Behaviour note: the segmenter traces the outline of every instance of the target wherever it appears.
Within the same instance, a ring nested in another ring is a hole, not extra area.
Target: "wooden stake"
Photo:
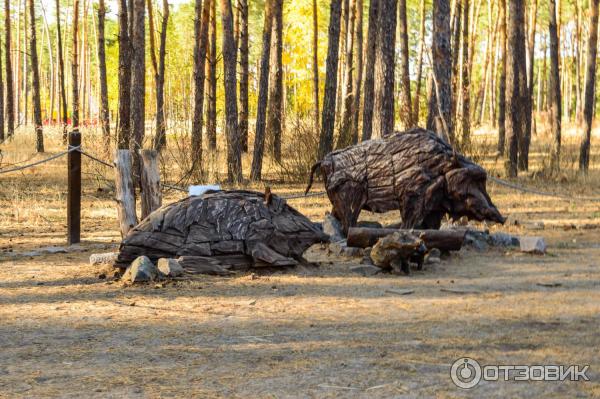
[[[158,152],[155,150],[141,150],[142,169],[141,178],[142,193],[141,197],[142,203],[142,219],[146,218],[149,214],[160,207],[162,202],[162,196],[160,188],[160,173],[158,163]]]
[[[135,203],[133,179],[132,178],[132,158],[129,150],[117,150],[115,161],[115,175],[116,197],[119,222],[122,237],[126,236],[130,229],[134,227],[137,223],[137,219]]]
[[[68,245],[75,244],[80,242],[81,199],[81,153],[76,150],[68,152],[68,185],[67,208],[67,219],[68,235],[67,239]],[[81,142],[81,134],[77,129],[69,133],[68,142],[70,148],[80,146]]]

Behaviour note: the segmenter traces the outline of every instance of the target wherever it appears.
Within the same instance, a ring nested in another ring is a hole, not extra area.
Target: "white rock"
[[[176,259],[168,258],[159,258],[157,266],[159,271],[164,275],[170,277],[177,277],[183,275],[184,271],[183,267],[180,264]]]
[[[113,264],[116,260],[118,256],[118,252],[109,252],[107,253],[103,253],[91,254],[89,260],[89,261],[91,265],[107,264]]]
[[[546,251],[546,244],[543,238],[544,237],[534,236],[519,237],[520,245],[520,249],[522,252],[538,254],[544,254]]]
[[[221,189],[220,185],[192,185],[188,187],[189,195],[190,196],[200,196],[207,192],[208,191],[220,191]]]
[[[323,232],[330,236],[330,242],[335,243],[344,240],[343,230],[341,222],[328,212],[327,212],[324,219],[323,224],[322,222]]]

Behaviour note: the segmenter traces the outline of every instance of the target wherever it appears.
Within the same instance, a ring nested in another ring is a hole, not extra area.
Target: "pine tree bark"
[[[363,112],[363,119],[362,140],[368,140],[372,137],[374,98],[374,85],[375,79],[374,75],[375,69],[376,50],[378,42],[378,36],[379,32],[378,25],[380,0],[371,0],[369,8],[368,33],[366,57],[365,76],[364,89]]]
[[[462,62],[461,79],[462,101],[461,119],[462,135],[462,146],[468,148],[470,145],[470,87],[469,58],[469,20],[470,0],[463,0],[462,10],[463,14],[462,19]],[[458,47],[455,51],[458,52]]]
[[[235,41],[233,29],[233,17],[231,0],[221,0],[221,12],[223,32],[223,44],[222,44],[224,71],[225,105],[225,131],[227,139],[228,181],[239,183],[242,179],[241,146],[240,138],[238,130],[237,99],[237,95],[236,88],[237,84],[236,69],[236,54]]]
[[[373,127],[373,131],[376,137],[382,137],[393,132],[394,128],[394,119],[395,59],[396,26],[397,20],[397,0],[380,0],[379,37],[379,42],[376,51],[375,82],[375,89]]]
[[[421,0],[420,11],[419,45],[417,65],[416,85],[415,94],[413,101],[413,120],[416,125],[420,124],[419,123],[420,113],[420,98],[422,83],[423,55],[425,43],[425,2]]]
[[[579,171],[583,173],[587,173],[589,169],[592,123],[594,111],[596,63],[598,34],[598,0],[590,0],[590,17],[588,45],[586,67],[586,74],[584,106],[584,135],[580,146],[579,167]]]
[[[524,30],[525,23],[524,18],[524,3],[520,0],[508,0],[508,15],[507,28],[508,32],[507,45],[507,75],[506,102],[508,114],[506,121],[506,129],[507,151],[506,172],[508,177],[516,177],[518,173],[517,168],[518,164],[519,142],[522,138],[526,128],[528,86],[527,88],[525,45],[526,44]]]
[[[33,113],[36,136],[36,148],[37,152],[44,152],[44,141],[41,110],[40,87],[40,80],[37,50],[37,40],[36,25],[34,0],[28,0],[30,21],[30,48],[29,50],[31,62],[32,82],[32,89]]]
[[[131,114],[130,109],[131,67],[131,47],[129,31],[129,26],[131,23],[132,16],[129,12],[127,0],[119,0],[119,14],[118,18],[119,24],[119,52],[118,56],[119,62],[118,78],[119,84],[117,143],[119,149],[129,149],[131,132],[130,119]]]
[[[158,60],[158,69],[155,77],[156,83],[156,133],[154,145],[154,148],[159,151],[166,146],[166,124],[164,100],[165,70],[166,47],[167,33],[169,14],[170,14],[168,0],[163,0],[160,38]]]
[[[320,136],[319,146],[317,158],[322,160],[326,154],[332,151],[333,143],[333,135],[335,123],[336,96],[339,55],[340,24],[341,16],[341,0],[331,0],[330,9],[330,18],[328,32],[328,50],[326,62],[326,70],[325,89],[323,107],[321,121],[322,122]]]
[[[3,143],[5,139],[5,132],[4,127],[5,129],[4,108],[4,83],[2,69],[3,62],[2,61],[2,47],[0,44],[0,143]]]
[[[73,4],[72,43],[72,116],[72,126],[74,130],[78,129],[80,112],[79,105],[79,81],[78,77],[79,61],[78,57],[79,45],[78,41],[79,19],[79,0],[74,0]]]
[[[211,8],[209,40],[210,40],[208,62],[209,62],[207,78],[208,84],[207,126],[207,136],[209,149],[213,151],[217,149],[216,130],[216,92],[217,88],[216,69],[216,0],[210,0]],[[242,97],[242,92],[240,86],[240,97]],[[240,127],[241,125],[241,112],[240,114]]]
[[[448,131],[438,133],[447,135],[452,145],[455,143],[453,124],[451,118],[452,97],[451,88],[451,54],[450,41],[451,37],[450,20],[450,4],[449,0],[434,0],[433,5],[433,29],[432,58],[434,79],[429,104],[427,124],[427,128],[431,130],[439,130],[436,125],[444,126],[443,129]],[[441,123],[435,123],[438,118]],[[436,98],[438,93],[440,98]]]
[[[56,19],[57,41],[58,74],[60,93],[60,104],[63,134],[63,143],[67,143],[67,126],[68,122],[67,99],[65,80],[65,74],[64,57],[62,37],[61,27],[60,4],[60,0],[56,0],[55,6],[56,8]]]
[[[271,41],[273,22],[273,3],[278,0],[266,0],[265,5],[264,20],[262,38],[262,51],[260,60],[259,79],[259,88],[257,108],[254,148],[250,179],[256,181],[261,180],[262,166],[264,151],[265,138],[266,116],[269,87],[269,70]]]
[[[205,80],[205,71],[206,55],[208,43],[208,29],[210,10],[210,4],[209,0],[195,0],[195,15],[194,30],[195,34],[194,59],[194,104],[191,139],[192,163],[192,170],[197,171],[202,171],[202,141],[204,96]]]
[[[532,120],[532,105],[533,89],[534,67],[535,39],[537,8],[537,0],[532,0],[531,3],[529,27],[527,40],[526,55],[527,81],[527,100],[525,106],[525,131],[519,143],[519,169],[524,171],[528,170],[529,150],[531,140]]]
[[[398,21],[399,25],[400,69],[400,120],[405,130],[406,130],[415,126],[411,109],[412,104],[411,97],[410,72],[409,71],[410,65],[409,58],[408,29],[406,3],[406,0],[398,0],[398,6],[399,16]]]
[[[239,40],[240,64],[240,80],[239,84],[240,100],[239,128],[241,139],[242,150],[248,153],[248,137],[249,125],[248,121],[249,115],[249,49],[248,16],[248,0],[238,0],[238,7],[240,14],[240,36]]]
[[[497,151],[500,155],[504,155],[505,149],[506,125],[505,126],[506,116],[506,74],[508,65],[507,64],[507,50],[506,13],[506,0],[500,0],[500,37],[501,63],[499,77],[498,100],[498,138]]]
[[[355,24],[356,50],[357,65],[356,72],[356,79],[354,85],[354,91],[352,111],[352,125],[351,144],[357,144],[358,140],[358,131],[360,108],[361,90],[363,74],[363,0],[356,0],[356,20]]]
[[[313,63],[312,67],[313,71],[313,105],[314,103],[313,115],[315,132],[319,132],[320,127],[319,122],[319,80],[318,57],[318,21],[317,4],[317,0],[313,0],[313,25],[312,48],[313,53],[312,55],[313,59]]]
[[[348,146],[352,143],[352,128],[354,96],[353,87],[354,83],[352,79],[354,69],[353,65],[354,61],[354,25],[356,21],[356,0],[352,0],[348,10],[349,16],[346,32],[346,46],[344,78],[346,86],[344,90],[345,96],[343,99],[343,112],[341,126],[337,146],[337,148],[344,148]]]
[[[108,99],[108,92],[107,77],[106,62],[105,39],[105,19],[106,9],[104,0],[99,0],[97,15],[98,19],[97,24],[98,69],[100,88],[100,116],[102,128],[105,150],[106,154],[109,152],[110,144],[110,119]]]
[[[5,64],[6,86],[6,113],[7,133],[7,137],[11,137],[14,135],[15,115],[14,90],[11,56],[11,29],[10,6],[10,0],[5,0],[5,7],[4,11],[5,15],[5,54],[6,60]]]
[[[549,0],[548,4],[549,10],[549,27],[550,49],[550,56],[551,70],[550,75],[549,98],[551,101],[551,125],[553,141],[551,153],[551,169],[554,171],[560,171],[561,135],[561,97],[559,69],[559,49],[557,25],[556,14],[556,0]]]
[[[283,115],[282,103],[283,87],[282,43],[283,41],[283,0],[274,0],[273,7],[273,32],[271,56],[272,58],[272,63],[270,67],[267,130],[273,141],[272,153],[274,158],[277,162],[281,162],[282,119]]]
[[[145,4],[144,0],[133,0],[133,14],[131,19],[132,25],[131,47],[132,51],[131,71],[130,112],[130,123],[131,131],[130,150],[132,151],[134,180],[138,186],[141,167],[141,162],[139,152],[142,147],[145,133],[145,25]]]

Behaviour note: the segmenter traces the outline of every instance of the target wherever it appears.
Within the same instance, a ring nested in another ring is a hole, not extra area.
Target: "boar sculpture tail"
[[[308,185],[305,191],[305,196],[310,190],[313,182],[313,178],[314,174],[316,171],[321,165],[322,160],[317,162],[311,168],[311,170]]]

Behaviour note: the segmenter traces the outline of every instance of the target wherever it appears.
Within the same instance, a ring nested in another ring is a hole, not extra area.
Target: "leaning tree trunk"
[[[66,143],[67,139],[67,125],[68,121],[67,106],[67,97],[65,85],[65,74],[64,59],[61,28],[60,8],[60,0],[56,0],[56,20],[57,42],[58,71],[58,75],[60,91],[60,95],[63,136],[63,143]]]
[[[399,16],[398,20],[399,26],[400,61],[400,118],[404,128],[405,129],[412,128],[415,124],[411,110],[412,103],[411,98],[410,73],[409,70],[410,66],[409,57],[408,34],[408,29],[406,4],[406,0],[398,0]]]
[[[313,0],[313,35],[312,39],[313,63],[312,67],[313,71],[313,107],[314,105],[313,115],[315,132],[319,132],[319,80],[318,57],[318,23],[317,4],[317,0]]]
[[[10,0],[5,0],[5,54],[6,60],[5,64],[6,80],[6,113],[7,133],[7,137],[10,137],[14,135],[15,114],[14,109],[14,97],[13,80],[11,56],[11,29],[10,6]]]
[[[77,129],[79,126],[79,99],[78,60],[78,46],[79,48],[78,39],[79,17],[79,0],[74,0],[73,5],[72,48],[72,119],[72,125],[73,129]]]
[[[33,114],[36,133],[36,148],[37,152],[44,152],[44,142],[42,121],[40,93],[40,79],[38,66],[37,43],[35,12],[34,0],[28,0],[29,5],[30,25],[30,48],[29,50],[31,62],[32,79],[33,93],[32,91],[33,110]]]
[[[437,130],[438,134],[446,134],[452,145],[455,142],[451,117],[451,106],[452,102],[451,83],[451,56],[450,39],[451,35],[450,22],[450,4],[449,0],[434,0],[433,7],[433,35],[432,52],[433,74],[433,89],[430,96],[428,114],[427,127],[431,130]],[[443,132],[435,128],[441,124]],[[440,123],[436,124],[437,119]]]
[[[156,75],[156,133],[154,145],[154,149],[160,150],[166,146],[166,124],[164,100],[165,68],[166,46],[168,21],[169,15],[169,7],[168,0],[163,0],[163,6],[162,15],[158,60],[158,67]]]
[[[500,35],[501,63],[499,77],[498,100],[498,112],[497,116],[498,120],[498,139],[497,150],[500,155],[504,155],[505,147],[506,125],[505,126],[506,116],[506,74],[508,65],[507,64],[507,45],[506,22],[506,0],[500,0],[500,19]]]
[[[549,0],[549,26],[550,48],[550,56],[551,70],[550,75],[549,98],[551,106],[551,124],[553,140],[551,155],[551,169],[554,171],[560,171],[561,131],[561,98],[559,68],[559,47],[557,26],[556,13],[556,4],[555,0]]]
[[[379,37],[379,43],[376,50],[375,87],[373,130],[377,137],[382,137],[393,132],[394,128],[394,88],[395,78],[394,74],[395,64],[395,46],[397,14],[397,0],[380,0]]]
[[[259,80],[259,87],[254,148],[250,179],[257,181],[261,179],[262,165],[264,151],[266,116],[266,111],[268,98],[269,82],[269,67],[271,42],[273,19],[273,2],[278,0],[267,0],[265,3],[264,21],[262,39],[262,53],[260,61]]]
[[[583,173],[587,173],[589,168],[592,122],[594,111],[595,81],[596,69],[598,18],[598,0],[590,0],[590,32],[588,42],[588,47],[586,67],[585,97],[584,108],[584,135],[580,146],[579,171]]]
[[[210,39],[210,43],[208,60],[209,64],[207,76],[208,86],[207,124],[207,136],[209,149],[213,151],[217,149],[216,132],[216,92],[217,88],[216,69],[216,0],[210,0],[211,8],[210,24],[211,24],[209,33]],[[240,97],[242,97],[241,85],[240,87]],[[240,127],[241,125],[241,115],[240,117]]]
[[[518,144],[526,129],[527,107],[527,99],[528,91],[526,74],[525,55],[524,10],[524,3],[520,0],[509,0],[508,14],[507,65],[507,77],[506,100],[508,115],[506,122],[506,129],[507,151],[506,172],[508,177],[516,177],[518,172],[517,168],[518,160]]]
[[[239,124],[239,132],[241,139],[242,150],[248,153],[248,135],[249,125],[248,121],[249,113],[249,45],[248,22],[249,13],[248,6],[248,0],[238,0],[238,6],[240,17],[239,49],[240,55],[239,61],[240,63],[240,76],[239,89],[240,101]]]
[[[326,64],[326,74],[324,100],[322,114],[322,122],[318,153],[318,159],[322,159],[327,153],[331,152],[333,145],[333,136],[335,121],[336,95],[339,54],[339,46],[341,11],[341,0],[332,0],[330,7],[330,17],[328,33],[328,50]]]
[[[351,140],[352,144],[357,144],[358,140],[358,126],[359,122],[361,90],[363,74],[363,0],[356,0],[356,20],[355,27],[357,63],[356,78],[354,85],[354,93],[352,111],[352,129]]]
[[[368,33],[366,57],[364,92],[363,117],[362,140],[367,140],[371,138],[372,134],[372,127],[374,100],[374,82],[375,60],[379,29],[378,30],[379,8],[380,0],[371,0],[369,8]]]
[[[206,55],[208,43],[208,27],[210,11],[210,4],[208,0],[196,0],[195,4],[194,41],[195,45],[193,54],[194,58],[194,105],[191,136],[192,166],[192,171],[202,171],[202,140],[203,118],[204,95],[205,81],[205,69]]]
[[[97,33],[98,55],[98,68],[100,87],[100,116],[105,148],[105,152],[108,153],[110,146],[110,120],[108,98],[107,73],[106,67],[105,44],[105,17],[106,9],[104,0],[99,0],[98,9]]]
[[[462,21],[462,69],[461,73],[462,107],[461,113],[462,141],[463,146],[470,146],[470,84],[469,61],[469,18],[470,0],[462,0],[463,2],[462,10],[463,14]],[[458,48],[454,51],[458,52]]]
[[[119,14],[118,18],[119,24],[119,50],[118,59],[119,63],[118,78],[119,83],[118,102],[118,116],[117,139],[117,145],[119,149],[128,149],[130,144],[130,137],[131,133],[130,122],[130,98],[131,76],[131,46],[129,32],[129,27],[132,15],[129,13],[127,0],[119,0]]]
[[[282,118],[283,113],[282,105],[283,83],[282,48],[283,36],[283,0],[274,0],[273,7],[273,29],[272,52],[271,57],[273,58],[273,62],[270,67],[268,106],[267,130],[273,141],[272,151],[274,159],[278,162],[281,162],[281,150]]]
[[[233,17],[231,0],[221,0],[221,11],[223,31],[223,45],[222,45],[224,72],[225,104],[225,131],[227,139],[227,144],[228,180],[232,182],[241,182],[242,178],[242,171],[240,138],[238,130],[238,120],[236,82],[236,55],[235,40],[233,30]]]

